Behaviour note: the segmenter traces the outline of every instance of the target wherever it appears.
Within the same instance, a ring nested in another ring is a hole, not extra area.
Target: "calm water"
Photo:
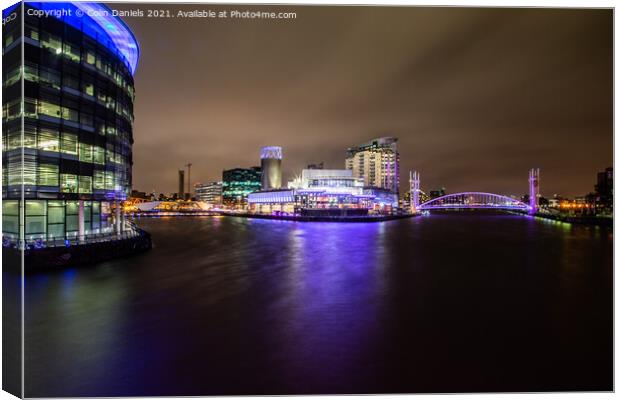
[[[612,390],[612,235],[610,230],[543,221],[516,215],[492,215],[477,212],[447,214],[379,223],[310,223],[222,218],[140,219],[138,224],[153,234],[154,250],[129,259],[61,272],[30,275],[26,281],[26,396],[186,395],[492,391]]]

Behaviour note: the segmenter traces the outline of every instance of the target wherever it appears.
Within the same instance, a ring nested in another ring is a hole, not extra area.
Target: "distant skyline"
[[[133,188],[141,191],[176,192],[179,169],[192,162],[192,183],[220,180],[222,169],[260,165],[259,148],[268,145],[283,146],[283,184],[308,164],[324,162],[326,168],[343,168],[347,148],[380,136],[399,137],[402,194],[408,190],[408,170],[419,170],[424,191],[446,186],[448,191],[478,190],[517,195],[527,193],[528,168],[540,167],[542,195],[581,195],[593,191],[597,172],[613,164],[612,10],[441,8],[407,7],[191,5],[157,5],[172,11],[201,9],[220,10],[240,9],[297,12],[296,20],[229,20],[166,18],[123,18],[140,42],[141,51],[136,76]],[[153,8],[144,4],[108,3],[111,8],[121,10]]]

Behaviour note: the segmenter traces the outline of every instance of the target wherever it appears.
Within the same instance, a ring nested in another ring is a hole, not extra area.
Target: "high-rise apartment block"
[[[353,176],[364,179],[364,185],[369,186],[382,188],[390,190],[397,194],[399,190],[399,155],[397,149],[397,138],[391,137],[384,137],[375,139],[357,146],[348,149],[345,167],[353,171]]]

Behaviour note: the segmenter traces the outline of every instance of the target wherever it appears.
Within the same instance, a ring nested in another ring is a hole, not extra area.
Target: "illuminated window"
[[[71,121],[78,122],[78,113],[76,110],[66,107],[62,107],[62,118],[65,120]]]
[[[26,25],[25,28],[25,36],[37,41],[39,40],[39,33],[37,28],[29,25]]]
[[[42,47],[50,50],[56,54],[62,54],[62,40],[58,37],[50,34],[44,31],[41,36],[41,40],[40,42]]]
[[[3,234],[8,233],[19,234],[19,204],[17,200],[2,200],[2,210]]]
[[[44,101],[39,101],[37,108],[38,113],[41,114],[55,117],[60,118],[61,116],[61,107],[55,104]]]
[[[58,186],[59,182],[59,175],[58,173],[59,169],[58,165],[50,164],[40,164],[37,169],[37,175],[38,177],[37,184],[41,186]]]
[[[95,63],[96,58],[94,52],[90,50],[88,50],[86,56],[86,62],[91,65],[94,65]]]
[[[64,54],[70,59],[75,62],[79,63],[80,61],[80,51],[79,47],[66,43],[64,45]]]
[[[36,156],[28,154],[24,154],[23,159],[23,179],[22,181],[24,185],[36,185],[37,167],[37,163]]]
[[[105,189],[105,180],[106,174],[105,176],[105,171],[97,170],[95,170],[93,176],[93,189]]]
[[[47,231],[49,239],[60,238],[64,237],[65,233],[65,206],[63,201],[48,201],[48,221],[47,219],[48,226]]]
[[[78,142],[77,135],[65,132],[62,132],[61,147],[60,151],[63,153],[78,155]]]
[[[79,160],[85,162],[93,162],[93,146],[89,144],[79,142]]]
[[[92,193],[92,177],[88,176],[79,176],[79,183],[78,192],[81,193]]]
[[[33,82],[37,82],[39,81],[38,76],[38,69],[36,64],[28,63],[27,62],[24,66],[24,79]]]
[[[5,40],[5,47],[7,47],[15,41],[16,37],[16,36],[12,34],[14,33],[10,33],[6,35]]]
[[[88,83],[84,84],[84,93],[85,93],[90,96],[94,96],[94,85],[91,83]]]
[[[24,116],[27,117],[37,118],[38,117],[37,110],[37,102],[35,99],[29,98],[25,98],[24,101]]]
[[[78,230],[78,201],[67,201],[66,204],[65,214],[66,216],[66,232],[73,232]]]
[[[98,146],[93,146],[93,162],[96,164],[101,164],[101,165],[105,164],[105,149],[102,148]]]
[[[46,234],[46,211],[47,213],[46,201],[40,201],[30,200],[26,201],[25,212],[26,234]]]
[[[77,175],[71,174],[60,174],[60,186],[61,192],[66,193],[77,193],[78,183]]]
[[[114,172],[112,171],[106,171],[105,174],[105,189],[108,190],[114,190],[115,180]]]
[[[20,80],[21,75],[20,72],[21,71],[19,65],[11,70],[5,75],[4,84],[5,87],[9,87]]]
[[[22,136],[20,131],[15,131],[13,132],[9,132],[7,135],[7,140],[5,144],[8,151],[22,147],[21,146],[21,138]]]
[[[38,145],[37,147],[39,150],[59,152],[59,135],[58,131],[54,131],[46,128],[41,128],[38,137]]]

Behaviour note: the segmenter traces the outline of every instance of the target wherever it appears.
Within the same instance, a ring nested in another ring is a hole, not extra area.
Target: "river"
[[[409,219],[374,223],[316,223],[246,219],[233,217],[141,218],[136,223],[153,235],[154,249],[144,254],[93,266],[27,275],[25,291],[25,384],[27,397],[267,394],[612,390],[613,356],[613,267],[612,230],[550,221],[520,215],[477,212],[449,212]]]

